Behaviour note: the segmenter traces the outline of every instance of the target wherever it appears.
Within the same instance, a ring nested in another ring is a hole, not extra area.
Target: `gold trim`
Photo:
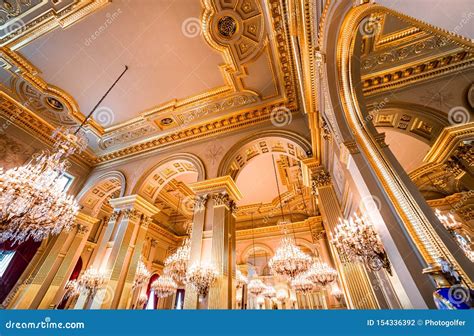
[[[405,185],[398,183],[400,179],[383,152],[378,147],[375,140],[368,129],[363,117],[351,76],[351,70],[352,60],[355,59],[354,52],[355,37],[360,23],[366,16],[373,13],[382,12],[388,13],[409,22],[413,20],[409,17],[378,5],[372,4],[365,4],[351,9],[344,19],[339,35],[337,46],[337,67],[339,74],[340,96],[349,127],[354,130],[354,136],[371,165],[378,176],[396,210],[402,219],[412,239],[417,245],[427,265],[432,266],[437,264],[439,259],[444,259],[454,266],[469,284],[473,281],[468,277],[464,270],[439,238],[429,221]],[[437,35],[441,34],[461,45],[467,42],[464,38],[447,33],[436,28],[417,21],[419,25]]]
[[[240,191],[231,176],[227,175],[225,176],[219,177],[202,181],[195,182],[187,186],[195,193],[198,194],[204,194],[224,191],[230,196],[232,200],[237,201],[243,197]]]

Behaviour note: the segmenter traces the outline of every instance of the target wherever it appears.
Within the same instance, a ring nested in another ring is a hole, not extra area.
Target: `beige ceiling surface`
[[[37,39],[20,49],[21,53],[37,67],[46,81],[65,90],[75,98],[84,114],[88,113],[123,69],[124,65],[128,65],[130,69],[101,105],[113,111],[113,122],[107,121],[109,126],[124,122],[157,105],[176,98],[182,98],[201,93],[225,84],[219,65],[223,63],[222,56],[208,45],[200,34],[185,34],[183,23],[188,21],[191,26],[200,17],[202,9],[199,0],[141,0],[139,1],[114,1],[101,10],[89,16],[67,29],[58,29]]]

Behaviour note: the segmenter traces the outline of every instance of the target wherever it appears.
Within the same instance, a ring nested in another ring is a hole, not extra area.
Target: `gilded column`
[[[72,270],[75,265],[74,256],[69,253],[74,246],[80,246],[76,244],[85,238],[86,231],[89,232],[91,223],[95,223],[94,219],[79,212],[75,220],[76,222],[75,228],[71,231],[63,231],[57,236],[53,238],[51,244],[43,257],[39,262],[37,270],[28,279],[28,283],[12,305],[13,309],[27,309],[48,308],[60,288],[60,285],[63,281],[70,266]],[[81,250],[75,261],[80,255]]]
[[[337,251],[330,244],[330,249],[334,257],[336,266],[345,292],[349,307],[356,309],[375,309],[379,307],[369,279],[364,267],[356,263],[342,263]],[[324,227],[329,240],[330,240],[339,219],[343,217],[339,204],[331,183],[331,179],[329,173],[321,169],[313,174],[312,181],[313,192],[317,195],[319,206],[322,214]]]
[[[191,236],[191,242],[189,266],[196,264],[200,264],[201,260],[202,244],[205,219],[207,213],[212,213],[212,211],[207,212],[207,206],[212,202],[208,202],[209,196],[204,193],[196,195],[194,209],[194,218]],[[186,285],[185,292],[184,309],[198,309],[198,300],[197,295],[191,285]]]
[[[100,220],[86,215],[79,212],[76,218],[76,233],[70,245],[68,246],[67,251],[63,259],[59,268],[49,286],[46,293],[37,309],[42,309],[53,308],[60,303],[64,293],[64,288],[81,254],[89,236],[89,234],[92,228]]]
[[[208,297],[207,307],[210,309],[231,309],[235,307],[235,288],[234,284],[236,263],[235,258],[235,202],[242,198],[241,194],[231,176],[224,176],[191,184],[190,188],[195,192],[197,196],[211,195],[211,199],[207,202],[206,213],[202,215],[201,220],[197,226],[195,222],[197,231],[193,230],[191,253],[193,259],[191,263],[198,263],[203,264],[210,263],[215,267],[218,273],[218,279],[211,288]],[[190,301],[185,301],[185,308],[195,308],[194,299],[186,299]],[[197,256],[192,253],[199,250],[199,261]]]
[[[150,221],[151,217],[159,212],[157,208],[139,195],[131,195],[120,198],[113,199],[110,202],[114,209],[119,210],[123,213],[122,217],[117,224],[117,228],[113,230],[110,245],[112,245],[110,252],[102,264],[105,265],[106,274],[108,274],[109,278],[104,289],[103,300],[94,300],[91,308],[96,308],[109,309],[118,308],[120,303],[124,309],[128,301],[131,287],[136,270],[139,258],[142,252],[145,237]]]

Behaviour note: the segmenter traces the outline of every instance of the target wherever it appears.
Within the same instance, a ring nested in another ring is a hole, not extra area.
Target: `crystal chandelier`
[[[315,285],[324,287],[331,283],[335,280],[337,276],[337,271],[332,268],[325,263],[315,261],[311,266],[309,270],[305,273],[305,277],[309,280]]]
[[[269,264],[270,268],[275,274],[288,277],[288,278],[293,279],[307,271],[311,264],[311,257],[301,251],[296,245],[293,238],[288,235],[285,231],[279,247],[278,247],[274,256],[270,259]],[[286,223],[282,223],[282,225],[286,225]]]
[[[64,299],[69,299],[67,298],[75,297],[79,295],[81,291],[78,281],[74,280],[70,280],[66,282],[65,288]]]
[[[104,273],[95,269],[91,268],[85,271],[81,276],[78,281],[81,290],[85,292],[89,295],[93,295],[107,283],[107,279]]]
[[[248,284],[248,281],[247,277],[242,274],[240,270],[236,270],[236,274],[237,288],[241,288],[245,285]]]
[[[368,220],[363,220],[357,216],[353,216],[346,220],[340,220],[336,228],[332,242],[342,258],[342,262],[355,262],[359,260],[364,261],[371,270],[377,271],[383,268],[391,275],[391,270],[390,263],[381,241],[375,230]]]
[[[61,128],[53,132],[52,137],[55,142],[53,146],[54,152],[44,151],[25,165],[4,171],[0,167],[0,243],[10,239],[13,243],[21,243],[31,238],[39,242],[51,234],[56,234],[71,227],[79,207],[74,197],[65,193],[62,178],[68,167],[66,158],[77,152],[84,150],[87,146],[86,138],[78,136],[80,130],[92,115],[95,110],[127,70],[127,65],[125,69],[73,134]]]
[[[436,214],[438,218],[443,225],[448,231],[455,239],[460,246],[464,253],[468,258],[472,262],[474,262],[474,251],[471,246],[471,242],[469,238],[465,236],[458,232],[462,228],[462,224],[456,220],[452,214],[448,216],[442,214],[439,209],[436,209]]]
[[[186,274],[186,282],[191,285],[198,294],[201,299],[205,298],[209,292],[209,290],[213,283],[217,280],[218,274],[214,267],[209,265],[192,265],[188,270]]]
[[[264,291],[260,294],[264,297],[268,299],[271,299],[275,297],[276,295],[276,291],[274,287],[270,285],[266,285]]]
[[[305,294],[309,293],[316,289],[316,288],[315,284],[304,275],[299,275],[291,281],[291,287],[297,292]]]
[[[168,271],[169,275],[178,283],[184,283],[186,278],[186,274],[190,253],[190,239],[186,238],[183,243],[183,245],[178,248],[175,253],[168,257],[165,261],[165,267]]]
[[[134,281],[132,288],[137,288],[141,286],[150,278],[151,274],[144,263],[140,257],[140,259],[138,263]]]
[[[83,150],[78,145],[78,138],[73,134],[62,135],[63,130],[57,130],[52,134],[55,141],[53,154],[46,151],[35,157],[25,165],[4,171],[0,167],[0,219],[1,225],[0,242],[11,240],[15,243],[22,243],[31,237],[36,241],[40,241],[50,234],[57,234],[63,230],[71,227],[79,207],[74,197],[64,192],[64,184],[62,178],[67,168],[66,158],[71,155],[77,150]]]
[[[257,296],[263,293],[266,288],[266,285],[259,279],[253,279],[249,282],[248,287],[248,292],[255,296]]]
[[[165,273],[155,281],[151,284],[151,287],[154,291],[155,295],[159,298],[165,298],[171,295],[176,291],[178,287],[176,283],[172,278],[171,276]]]
[[[276,297],[277,301],[282,302],[286,301],[288,298],[288,294],[286,290],[280,289],[281,290],[277,291]]]

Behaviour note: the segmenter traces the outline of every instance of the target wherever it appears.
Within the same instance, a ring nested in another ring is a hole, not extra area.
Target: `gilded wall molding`
[[[349,127],[354,130],[354,134],[361,149],[369,159],[372,167],[378,176],[406,227],[411,237],[418,247],[427,265],[436,265],[439,260],[445,260],[459,272],[468,283],[473,282],[451,253],[435,231],[428,218],[404,185],[399,183],[400,178],[391,166],[388,159],[375,145],[371,132],[367,130],[367,126],[363,121],[364,117],[358,103],[358,98],[354,93],[350,69],[356,59],[353,55],[354,51],[354,40],[360,21],[372,13],[383,12],[393,15],[402,20],[410,22],[412,19],[404,15],[380,6],[372,4],[367,4],[353,8],[344,19],[339,40],[337,44],[337,61],[340,87],[342,88],[340,94]],[[434,27],[419,23],[419,25],[438,36],[444,36],[461,45],[470,43],[463,38],[448,34]]]

